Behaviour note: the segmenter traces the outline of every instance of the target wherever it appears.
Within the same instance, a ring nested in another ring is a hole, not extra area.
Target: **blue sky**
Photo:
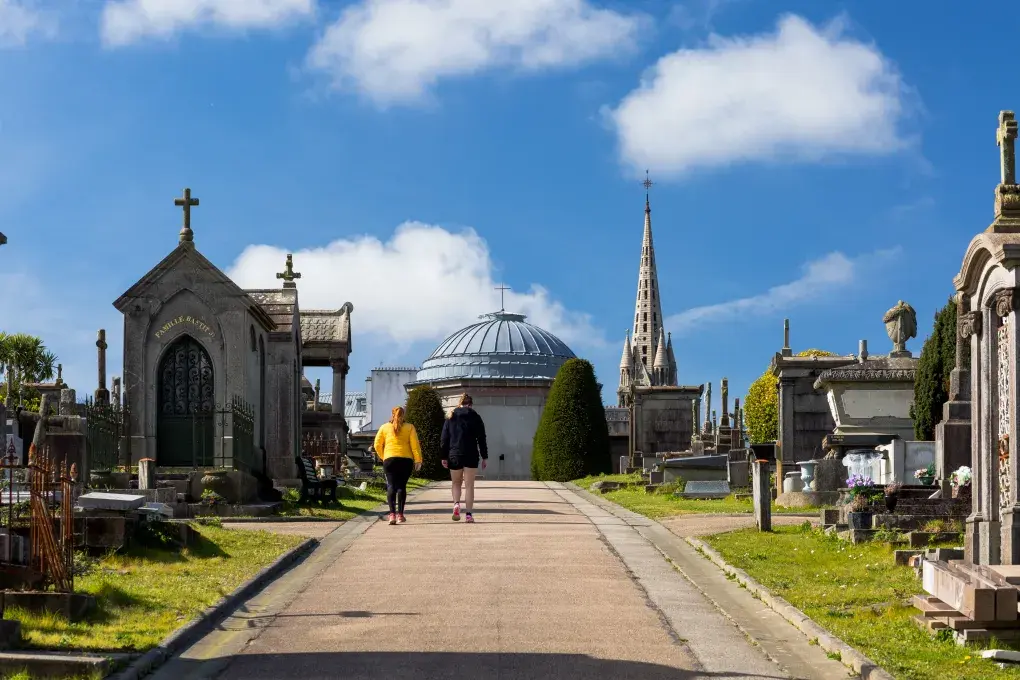
[[[1012,66],[1018,18],[958,3],[933,12],[931,3],[767,2],[731,0],[599,2],[582,0],[364,0],[358,3],[317,0],[0,0],[0,228],[10,239],[0,250],[3,330],[39,333],[65,364],[64,377],[83,394],[95,389],[95,330],[109,330],[111,375],[119,375],[122,324],[111,303],[176,245],[181,213],[171,202],[186,185],[202,200],[192,219],[198,249],[247,287],[274,286],[286,252],[294,252],[303,307],[354,305],[355,348],[349,390],[377,364],[419,364],[444,336],[499,306],[498,282],[512,286],[506,305],[556,333],[595,365],[613,403],[623,336],[632,318],[642,230],[645,168],[651,171],[653,226],[664,313],[673,332],[682,384],[730,379],[732,397],[741,395],[782,344],[782,319],[791,318],[793,346],[851,353],[865,337],[873,354],[889,351],[881,316],[901,298],[917,308],[920,336],[907,345],[918,353],[936,309],[946,302],[968,241],[990,223],[999,167],[994,132],[998,111],[1020,105]]]

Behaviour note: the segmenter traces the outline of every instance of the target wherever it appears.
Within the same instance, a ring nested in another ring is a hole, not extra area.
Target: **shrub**
[[[559,370],[548,395],[534,439],[531,467],[534,479],[563,482],[591,475],[611,473],[612,469],[608,429],[600,391],[592,363],[581,359],[569,359]]]
[[[441,433],[445,417],[439,393],[430,386],[418,386],[413,389],[408,397],[406,409],[406,421],[414,426],[417,432],[422,453],[423,463],[418,475],[424,479],[435,480],[446,479],[448,475],[441,463]]]
[[[946,305],[935,314],[933,333],[924,342],[918,363],[914,387],[914,398],[910,410],[916,439],[923,441],[934,440],[935,426],[941,421],[943,405],[948,399],[950,373],[955,364],[956,346],[956,302],[951,297]]]
[[[774,442],[778,439],[778,378],[772,373],[771,369],[767,369],[764,373],[750,385],[743,407],[748,433],[751,443],[758,444]],[[798,357],[819,357],[836,356],[832,353],[816,349],[808,349],[797,354]]]

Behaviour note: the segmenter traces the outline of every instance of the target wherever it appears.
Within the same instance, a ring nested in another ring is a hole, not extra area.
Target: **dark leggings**
[[[385,459],[383,466],[387,484],[387,499],[390,512],[403,514],[406,500],[406,487],[413,470],[413,459],[399,457]]]

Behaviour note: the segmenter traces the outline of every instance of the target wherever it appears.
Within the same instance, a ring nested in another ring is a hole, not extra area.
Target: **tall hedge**
[[[415,387],[409,394],[406,407],[406,420],[416,428],[422,451],[423,463],[422,468],[418,475],[424,479],[437,480],[448,478],[448,474],[442,466],[440,445],[441,433],[445,416],[440,397],[435,389],[428,385]]]
[[[758,444],[775,442],[778,438],[779,411],[778,396],[778,379],[768,368],[765,373],[750,385],[743,407],[748,433],[751,443]],[[836,356],[832,353],[816,349],[808,349],[797,354],[798,357],[819,357]]]
[[[914,398],[910,410],[910,415],[913,420],[915,436],[919,441],[930,441],[934,439],[935,427],[942,419],[942,406],[948,399],[950,373],[955,364],[956,354],[956,339],[957,313],[955,300],[951,297],[946,305],[935,314],[933,332],[924,342],[917,366],[914,388]]]
[[[534,439],[531,468],[533,479],[564,482],[590,475],[612,472],[608,427],[600,391],[593,366],[589,361],[575,358],[564,363],[559,370],[548,395]]]

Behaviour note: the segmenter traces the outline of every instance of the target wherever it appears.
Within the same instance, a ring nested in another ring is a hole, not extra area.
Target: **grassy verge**
[[[575,481],[578,486],[587,490],[596,481],[612,481],[637,485],[606,493],[604,497],[630,510],[654,519],[658,519],[689,514],[753,514],[751,499],[738,500],[733,494],[723,499],[686,499],[673,495],[673,489],[664,486],[659,492],[651,493],[646,492],[640,475],[604,475],[583,478]],[[771,511],[775,514],[800,514],[814,512],[817,508],[782,508],[773,503]]]
[[[57,616],[34,614],[8,607],[6,617],[21,620],[26,646],[50,649],[74,649],[98,651],[143,651],[153,647],[172,631],[184,625],[287,551],[303,541],[303,537],[277,535],[261,531],[233,531],[212,526],[195,526],[201,538],[195,545],[182,551],[165,548],[131,548],[124,554],[109,555],[88,566],[88,573],[76,579],[76,591],[95,595],[98,607],[87,621],[71,623]]]
[[[338,488],[338,497],[343,507],[312,503],[302,504],[298,502],[299,490],[289,489],[284,493],[283,505],[278,514],[283,517],[314,517],[327,520],[345,521],[372,509],[386,501],[386,488],[383,482],[370,481],[363,492],[356,486],[343,486]],[[411,492],[431,482],[413,478],[408,482],[408,491]]]
[[[744,570],[774,594],[784,598],[819,624],[902,680],[994,680],[1019,677],[1015,672],[1002,670],[979,657],[972,648],[964,648],[945,638],[936,639],[909,620],[918,612],[909,606],[909,597],[922,591],[920,582],[910,568],[894,565],[892,550],[888,545],[875,543],[851,544],[807,527],[777,527],[774,533],[763,534],[753,530],[740,530],[704,538],[732,565]]]

